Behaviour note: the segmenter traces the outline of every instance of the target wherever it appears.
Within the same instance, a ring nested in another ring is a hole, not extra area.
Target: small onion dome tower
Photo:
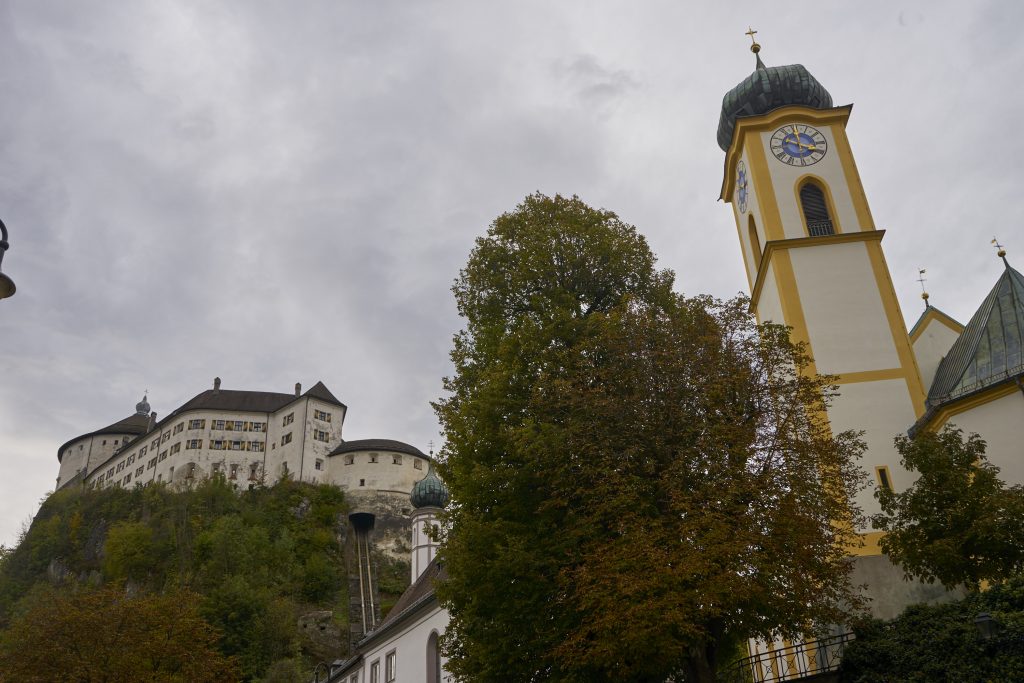
[[[437,476],[431,460],[426,476],[415,484],[410,495],[410,499],[414,508],[412,515],[412,531],[411,582],[415,582],[428,567],[436,556],[438,541],[431,536],[431,530],[436,524],[437,516],[449,500],[448,490]]]
[[[136,415],[149,416],[151,407],[148,401],[148,393],[146,393],[140,402],[136,404]]]
[[[724,95],[716,140],[723,151],[729,151],[737,117],[761,115],[778,108],[790,105],[800,105],[817,109],[827,109],[833,106],[831,95],[810,73],[804,66],[798,64],[781,66],[766,67],[759,55],[760,45],[754,42],[750,50],[755,54],[756,64],[754,72]]]

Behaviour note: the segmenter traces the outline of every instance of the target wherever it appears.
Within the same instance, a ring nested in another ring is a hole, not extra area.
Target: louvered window
[[[809,236],[820,236],[831,235],[835,233],[832,219],[829,214],[825,197],[821,188],[813,183],[807,183],[800,189],[800,198]]]

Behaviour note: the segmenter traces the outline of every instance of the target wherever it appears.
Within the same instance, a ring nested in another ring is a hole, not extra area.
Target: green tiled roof
[[[1004,272],[940,364],[929,392],[928,407],[934,408],[1024,373],[1024,357],[1021,352],[1024,338],[1024,277],[1007,263]]]
[[[758,57],[756,70],[724,96],[718,129],[717,141],[722,150],[727,151],[731,143],[737,117],[760,115],[780,107],[790,105],[801,105],[819,109],[832,108],[832,95],[800,64],[772,67],[765,67]]]

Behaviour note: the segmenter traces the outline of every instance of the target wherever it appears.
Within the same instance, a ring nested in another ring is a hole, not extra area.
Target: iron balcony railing
[[[833,222],[831,220],[809,221],[807,227],[810,236],[825,236],[834,234]]]
[[[734,662],[725,668],[719,675],[719,679],[725,683],[780,683],[788,681],[797,681],[803,678],[837,670],[846,645],[853,640],[853,634],[849,632],[842,634],[796,644],[753,655]]]

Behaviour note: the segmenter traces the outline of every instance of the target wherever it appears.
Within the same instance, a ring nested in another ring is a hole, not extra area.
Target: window
[[[393,454],[393,464],[400,465],[402,464],[402,456],[400,455],[395,454],[394,456]]]
[[[133,454],[127,457],[126,464],[128,465],[132,465],[135,460],[135,455]]]
[[[319,410],[314,410],[314,418],[326,422],[331,422],[331,414],[327,412]]]
[[[177,434],[183,431],[185,426],[184,423],[179,423],[174,426],[172,434]]]
[[[265,444],[260,441],[251,441],[249,450],[256,452],[263,452],[265,449]]]
[[[249,469],[249,480],[253,481],[258,479],[259,463],[251,463]]]
[[[205,419],[191,419],[188,424],[188,429],[192,430],[197,429],[204,429],[206,421]]]
[[[266,422],[252,422],[252,431],[262,432],[266,432]]]
[[[142,475],[143,474],[145,470],[145,466],[141,466],[136,469],[135,474],[136,478]]]
[[[352,465],[354,462],[354,455],[349,454],[344,456],[344,465]]]
[[[227,443],[223,440],[210,440],[210,449],[215,450],[223,450],[226,448],[225,444]]]
[[[103,440],[102,441],[102,445],[105,446],[107,442],[105,439]]]
[[[151,448],[155,450],[159,448],[160,443],[160,439],[158,438],[151,443]]]
[[[129,483],[132,479],[132,475],[129,471],[129,473],[125,475],[124,480],[123,480],[125,484]]]
[[[372,463],[377,463],[378,461],[378,454],[376,453],[371,453],[369,458],[369,462]]]
[[[124,462],[121,462],[117,464],[116,470],[117,472],[121,472],[124,468]]]
[[[323,469],[323,460],[318,458],[315,462],[315,470],[319,471]]]
[[[229,441],[228,444],[228,450],[244,450],[243,441]]]
[[[292,442],[292,434],[290,431],[289,433],[282,436],[281,443],[282,446]]]
[[[234,421],[234,430],[237,431],[243,431],[246,423],[243,421]]]
[[[286,426],[292,424],[294,421],[294,412],[284,416],[282,426]]]
[[[115,472],[114,468],[112,466],[107,472],[107,479],[108,479],[112,478]]]
[[[161,461],[166,458],[168,454],[168,450],[163,450],[160,454],[159,458]]]
[[[186,449],[202,449],[202,439],[191,439],[186,442]]]
[[[192,479],[195,477],[196,463],[188,463],[186,466],[186,472],[185,479]]]
[[[229,431],[233,431],[234,429],[235,422],[230,420],[224,422],[224,429],[228,430]]]
[[[750,215],[748,223],[748,233],[750,245],[754,259],[753,267],[756,269],[762,255],[762,251],[753,215],[752,217]]]
[[[427,683],[441,683],[441,659],[437,631],[432,631],[427,641],[426,662],[426,667]]]
[[[225,420],[212,420],[212,429],[223,430],[225,427]]]
[[[140,449],[139,454],[138,454],[140,458],[146,454],[148,450],[148,446],[144,446]]]
[[[222,463],[218,462],[213,462],[215,463],[211,463],[211,472],[214,476],[220,474]]]
[[[177,453],[180,452],[181,448],[181,443],[179,442],[171,446],[170,450],[170,454],[172,455]]]
[[[329,439],[329,435],[327,431],[318,430],[314,430],[314,439],[318,441],[327,442]]]
[[[156,465],[159,458],[155,457],[151,459],[150,459],[148,463],[147,464],[147,468],[150,469],[155,468]],[[166,453],[165,452],[164,458],[166,457]]]
[[[891,491],[893,490],[889,468],[886,466],[877,466],[875,469],[879,488],[885,489]]]
[[[104,480],[104,474],[100,474],[97,478],[96,482],[97,484],[101,484]]]
[[[812,181],[808,181],[801,188],[799,194],[805,222],[809,236],[823,236],[835,234],[832,218],[829,213],[825,195],[820,186]]]
[[[380,665],[379,660],[373,662],[370,667],[370,674],[369,683],[380,683],[379,679]]]
[[[422,463],[423,461],[417,458],[414,458],[413,463],[413,465],[415,469],[422,470],[423,465]]]
[[[385,683],[394,683],[396,672],[396,652],[391,650],[385,657]]]
[[[229,478],[233,480],[237,479],[238,468],[238,464],[230,464],[230,473]]]
[[[165,442],[169,440],[171,435],[170,431],[163,433],[161,440],[161,442]]]
[[[365,479],[360,479],[359,482],[359,486],[361,487],[365,486]]]

